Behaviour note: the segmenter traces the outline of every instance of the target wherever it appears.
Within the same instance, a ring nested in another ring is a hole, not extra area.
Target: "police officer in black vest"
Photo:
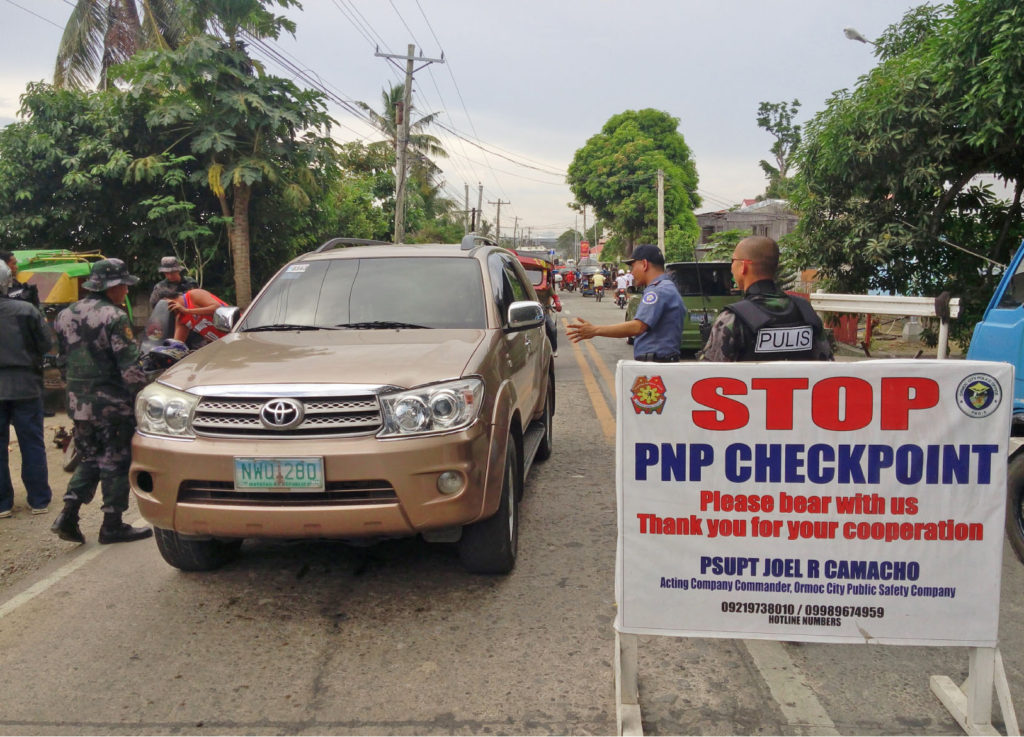
[[[724,308],[713,324],[709,341],[699,356],[700,360],[721,361],[832,360],[834,354],[820,319],[806,300],[784,293],[774,282],[779,262],[779,247],[773,239],[762,236],[744,238],[737,244],[732,257],[732,275],[737,285],[744,293],[744,299]]]
[[[665,256],[656,245],[646,244],[637,246],[630,257],[624,260],[630,267],[636,285],[644,287],[643,295],[634,319],[611,325],[595,325],[581,318],[566,327],[567,336],[575,343],[595,337],[627,338],[634,337],[634,359],[644,361],[671,363],[680,360],[679,346],[686,310],[675,284],[665,271]]]

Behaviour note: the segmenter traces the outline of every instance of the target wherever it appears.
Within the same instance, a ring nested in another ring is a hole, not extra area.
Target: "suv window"
[[[396,258],[345,258],[292,263],[280,273],[249,311],[240,329],[251,330],[265,325],[286,324],[327,328],[354,323],[387,322],[409,323],[428,328],[486,328],[482,278],[478,261],[465,258]]]
[[[507,324],[508,308],[513,302],[530,299],[528,292],[515,269],[512,260],[504,254],[494,253],[488,257],[488,267],[495,299],[502,325]]]
[[[531,299],[521,277],[515,268],[513,260],[506,256],[502,256],[505,275],[511,290],[513,297],[513,301],[521,301]]]

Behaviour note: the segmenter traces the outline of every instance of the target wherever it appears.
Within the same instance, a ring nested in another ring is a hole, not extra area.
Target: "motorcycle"
[[[604,286],[595,286],[595,300],[598,302],[602,301],[604,294],[605,289]]]
[[[627,302],[627,296],[626,289],[622,288],[618,288],[616,292],[615,299],[616,305],[621,309],[625,309]]]

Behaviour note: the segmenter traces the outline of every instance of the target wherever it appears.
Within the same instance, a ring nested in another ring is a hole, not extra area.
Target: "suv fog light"
[[[462,474],[457,471],[446,471],[439,475],[437,482],[437,488],[443,494],[453,494],[461,491],[464,487],[464,479]]]

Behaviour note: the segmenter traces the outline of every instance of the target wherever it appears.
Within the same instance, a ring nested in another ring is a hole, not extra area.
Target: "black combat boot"
[[[65,501],[64,507],[51,526],[51,531],[58,535],[60,539],[81,544],[85,542],[85,538],[79,527],[79,515],[80,503]]]
[[[152,536],[152,529],[148,527],[136,528],[122,521],[122,513],[116,512],[114,513],[104,513],[104,520],[99,532],[99,544],[105,544],[136,541]]]

